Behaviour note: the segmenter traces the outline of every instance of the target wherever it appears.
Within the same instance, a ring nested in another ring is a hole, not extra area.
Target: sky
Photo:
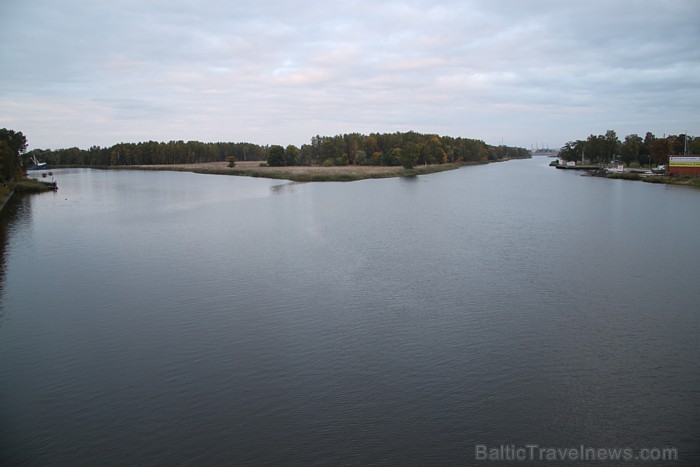
[[[31,149],[108,146],[121,142],[188,140],[303,145],[315,135],[408,131],[480,139],[494,145],[559,147],[567,142],[614,129],[620,138],[633,133],[700,135],[700,0],[499,0],[467,1],[398,0],[316,1],[251,0],[0,0],[0,126],[25,133]]]

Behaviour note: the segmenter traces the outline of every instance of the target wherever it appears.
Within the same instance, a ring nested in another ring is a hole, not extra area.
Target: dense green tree
[[[25,169],[22,163],[21,156],[26,150],[27,146],[27,141],[25,136],[20,132],[3,128],[0,131],[0,181],[2,183],[15,180],[19,180],[25,176]]]
[[[668,163],[668,157],[671,151],[672,143],[667,139],[657,139],[651,143],[650,149],[651,163],[659,165],[664,165]]]
[[[657,139],[654,134],[650,132],[646,132],[642,145],[640,148],[640,154],[639,159],[640,163],[648,160],[650,153],[651,144]]]
[[[560,149],[559,156],[563,160],[572,162],[576,161],[580,161],[585,150],[585,146],[586,142],[581,140],[574,141],[569,141]]]
[[[585,150],[585,159],[586,159],[593,163],[598,163],[603,161],[605,156],[605,140],[603,136],[597,135],[590,135],[586,141]]]
[[[267,159],[267,164],[270,166],[284,166],[285,160],[285,155],[284,148],[278,145],[270,146]]]
[[[693,138],[685,134],[681,134],[669,137],[670,147],[671,154],[678,155],[684,155],[687,147],[689,151],[689,144]]]
[[[332,161],[336,159],[340,154],[336,147],[330,139],[326,139],[321,143],[320,150],[320,161],[323,162],[327,160],[331,160]]]
[[[348,164],[357,165],[357,154],[359,150],[359,142],[363,136],[357,133],[353,133],[344,135],[343,136],[345,144],[345,152],[347,155]]]
[[[376,135],[371,134],[364,138],[363,144],[363,148],[364,152],[368,155],[372,155],[377,152],[379,152],[379,146],[378,141]]]
[[[321,146],[323,142],[322,138],[318,135],[311,137],[312,158],[313,161],[319,161],[321,158]]]
[[[401,165],[401,149],[398,147],[394,147],[387,151],[384,157],[384,161],[385,165],[392,166],[396,166]]]
[[[422,153],[423,157],[421,162],[425,164],[431,164],[442,163],[445,155],[444,149],[442,143],[441,139],[436,135],[430,135],[425,143],[422,147],[423,149]]]
[[[0,130],[0,141],[5,141],[8,145],[18,156],[22,154],[26,151],[27,147],[27,140],[25,136],[22,132],[18,132],[4,128]]]
[[[689,154],[700,154],[700,137],[696,137],[694,138],[690,138],[688,145]]]
[[[285,149],[285,165],[290,166],[294,166],[298,164],[299,150],[296,146],[292,145],[288,145]]]
[[[311,145],[305,143],[300,149],[298,157],[298,165],[308,166],[312,164],[314,160],[316,152],[315,148]]]
[[[421,146],[419,144],[412,142],[407,142],[404,146],[400,153],[399,158],[401,165],[406,169],[410,169],[414,168],[419,158],[421,150]]]
[[[0,183],[3,183],[17,179],[19,174],[18,168],[22,166],[16,153],[9,144],[5,141],[0,140]]]
[[[616,132],[612,130],[608,130],[603,138],[603,162],[610,162],[615,159],[619,152],[620,142],[617,137]]]
[[[621,145],[621,150],[620,150],[623,163],[628,164],[628,165],[635,162],[638,162],[641,148],[642,147],[643,141],[641,137],[635,134],[630,135],[626,136],[624,141]]]
[[[605,135],[590,135],[587,140],[585,146],[585,158],[593,163],[607,163],[613,160],[616,156],[618,152],[620,143],[614,130],[608,130]]]

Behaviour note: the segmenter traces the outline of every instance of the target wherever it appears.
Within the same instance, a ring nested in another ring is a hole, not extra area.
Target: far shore
[[[215,162],[190,164],[140,165],[97,167],[103,169],[144,170],[193,172],[203,174],[233,175],[288,180],[298,182],[331,181],[352,181],[375,178],[407,177],[433,173],[456,169],[464,166],[485,164],[486,162],[448,163],[449,164],[419,165],[412,169],[406,169],[400,166],[357,166],[353,165],[325,167],[319,166],[296,166],[274,167],[259,166],[264,161],[237,161],[234,167],[228,167],[228,162]]]

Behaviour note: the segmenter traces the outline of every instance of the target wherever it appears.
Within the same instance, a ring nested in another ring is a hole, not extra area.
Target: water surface
[[[459,169],[415,178],[300,184],[264,179],[163,172],[56,170],[59,192],[13,199],[3,210],[0,320],[0,462],[10,465],[333,464],[437,465],[475,463],[475,445],[528,444],[562,447],[677,447],[681,465],[700,464],[700,349],[698,345],[700,288],[700,190],[585,177],[548,168],[546,158]]]

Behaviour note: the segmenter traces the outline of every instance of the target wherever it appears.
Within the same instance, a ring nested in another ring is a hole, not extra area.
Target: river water
[[[167,172],[55,170],[59,192],[12,199],[2,212],[0,292],[0,465],[464,465],[501,463],[479,461],[477,450],[510,446],[677,449],[679,460],[668,465],[700,465],[700,189],[593,178],[549,168],[547,158],[463,168],[427,176],[353,182],[295,184],[277,180]]]

